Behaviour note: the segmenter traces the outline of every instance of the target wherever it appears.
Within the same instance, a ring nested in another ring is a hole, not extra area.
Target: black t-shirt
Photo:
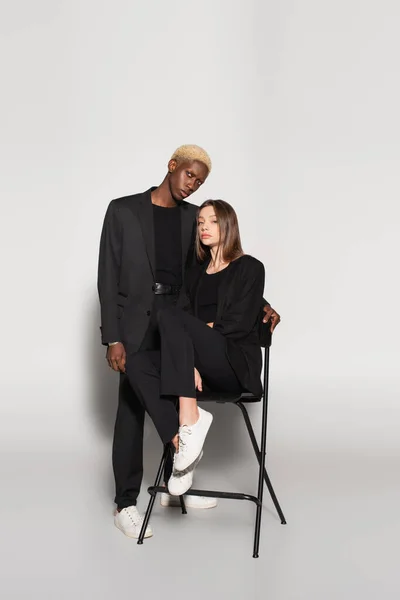
[[[155,239],[156,281],[158,283],[174,285],[182,285],[182,247],[181,224],[181,212],[179,206],[171,208],[163,207],[153,204],[154,235]]]
[[[199,286],[197,299],[198,311],[198,318],[206,323],[214,322],[216,317],[218,296],[218,289],[229,268],[229,266],[224,269],[216,273],[210,274],[204,273]]]

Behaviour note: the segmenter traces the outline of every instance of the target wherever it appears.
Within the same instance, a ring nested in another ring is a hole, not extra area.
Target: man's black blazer
[[[218,290],[217,313],[213,328],[227,338],[227,357],[236,375],[244,389],[258,396],[262,391],[261,381],[262,359],[259,335],[263,302],[263,294],[265,279],[265,272],[263,264],[255,258],[249,255],[244,255],[230,264],[229,276],[223,279]],[[178,303],[179,307],[189,310],[194,316],[198,316],[198,307],[197,303],[199,284],[206,271],[209,261],[192,268],[187,272],[184,287]]]
[[[105,216],[101,237],[98,271],[98,286],[101,308],[101,321],[102,343],[106,345],[111,342],[121,341],[133,352],[138,350],[147,329],[153,304],[155,275],[155,249],[153,215],[151,195],[152,188],[143,193],[115,199],[110,203]],[[182,263],[184,272],[188,264],[193,264],[196,215],[198,207],[183,201],[180,205],[182,232]]]

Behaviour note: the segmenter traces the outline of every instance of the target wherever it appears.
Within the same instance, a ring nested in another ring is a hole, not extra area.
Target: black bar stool
[[[241,410],[246,426],[259,466],[258,487],[257,496],[241,493],[226,492],[222,491],[190,489],[187,493],[193,496],[198,496],[224,498],[236,500],[247,500],[253,502],[256,506],[255,528],[253,554],[254,559],[259,557],[259,551],[264,483],[267,487],[282,524],[286,524],[285,518],[270,480],[265,466],[266,454],[269,373],[269,363],[271,342],[270,323],[260,325],[260,343],[264,351],[264,368],[263,393],[261,397],[255,396],[250,393],[234,394],[230,393],[208,392],[197,393],[197,401],[202,402],[231,403],[237,406]],[[171,445],[166,444],[164,450],[154,483],[148,490],[150,497],[143,524],[137,544],[143,544],[144,535],[150,519],[157,493],[167,492],[166,488],[160,485],[163,472],[168,452],[173,452]],[[245,403],[262,402],[261,449],[258,445]],[[187,514],[184,500],[184,496],[180,496],[181,509],[183,514]]]

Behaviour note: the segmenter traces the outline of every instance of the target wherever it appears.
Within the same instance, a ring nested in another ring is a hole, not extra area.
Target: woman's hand
[[[208,327],[213,328],[214,324],[215,323],[211,322],[206,324],[208,325],[206,326],[210,326]]]
[[[196,389],[201,392],[202,390],[202,379],[200,375],[200,374],[196,368],[194,368],[194,372],[195,388]]]

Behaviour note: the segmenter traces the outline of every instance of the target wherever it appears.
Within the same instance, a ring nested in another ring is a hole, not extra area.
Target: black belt
[[[173,285],[158,283],[154,283],[153,287],[152,289],[155,295],[176,295],[180,294],[181,286]]]

